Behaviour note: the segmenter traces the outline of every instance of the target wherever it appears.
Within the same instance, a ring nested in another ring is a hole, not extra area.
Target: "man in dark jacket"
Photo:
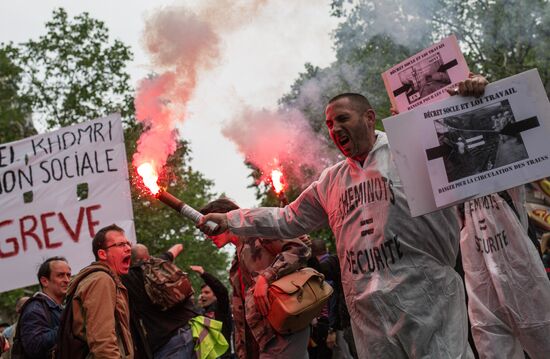
[[[51,352],[55,345],[60,320],[63,309],[62,304],[63,299],[67,291],[71,275],[71,270],[65,258],[61,257],[52,257],[43,262],[40,266],[37,275],[41,290],[25,303],[21,310],[19,333],[15,335],[21,339],[21,347],[26,357],[31,358],[49,358]]]
[[[135,348],[136,358],[164,358],[173,355],[183,359],[194,358],[192,333],[188,324],[189,320],[197,314],[190,298],[165,310],[151,301],[145,290],[142,263],[150,258],[147,247],[139,243],[132,247],[132,262],[128,274],[122,277],[122,282],[128,290],[131,314],[131,330]],[[183,244],[178,244],[173,246],[166,252],[158,257],[171,262],[183,251]]]
[[[210,273],[204,271],[203,267],[194,265],[189,268],[200,275],[204,282],[204,284],[201,288],[201,293],[199,297],[199,305],[202,309],[203,315],[222,322],[222,333],[228,343],[230,343],[233,323],[232,324],[232,319],[229,296],[228,290],[223,283]],[[229,350],[220,358],[230,358],[231,354]]]

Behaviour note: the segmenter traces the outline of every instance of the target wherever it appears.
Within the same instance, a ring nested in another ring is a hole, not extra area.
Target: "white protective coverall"
[[[524,358],[523,349],[527,352],[532,359],[546,358],[550,357],[550,285],[539,255],[527,234],[527,215],[524,208],[525,190],[523,186],[508,191],[521,220],[503,198],[494,194],[466,202],[464,206],[464,226],[461,232],[461,250],[469,303],[468,307],[474,340],[481,358]]]
[[[317,181],[311,184],[295,201],[285,208],[264,208],[230,211],[228,217],[230,230],[237,235],[285,238],[292,238],[330,224],[336,240],[337,254],[340,259],[343,288],[351,319],[352,327],[359,358],[473,358],[467,339],[467,317],[463,284],[458,274],[453,270],[459,246],[459,218],[456,209],[448,209],[416,218],[411,218],[400,179],[391,156],[385,133],[377,131],[377,139],[363,166],[349,158],[325,170]]]

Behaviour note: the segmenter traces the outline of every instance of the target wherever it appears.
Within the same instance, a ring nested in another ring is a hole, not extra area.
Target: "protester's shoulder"
[[[79,281],[76,291],[76,293],[86,291],[91,287],[110,286],[115,286],[116,284],[112,274],[110,273],[108,268],[101,266],[91,265],[80,272],[77,277]]]
[[[101,281],[114,282],[112,275],[107,272],[103,271],[96,271],[91,273],[84,278],[82,279],[82,283],[91,282]]]
[[[42,296],[36,294],[28,300],[21,309],[21,319],[22,325],[25,325],[28,319],[32,318],[41,317],[48,314],[45,311],[49,310],[45,305],[48,301]]]
[[[30,314],[40,312],[44,312],[44,306],[42,302],[43,301],[42,299],[35,296],[33,296],[28,300],[22,308],[21,311],[21,318],[25,317]]]
[[[328,180],[337,175],[340,171],[346,167],[347,167],[347,160],[345,159],[340,161],[333,165],[326,168],[322,171],[318,181],[321,182]]]
[[[385,132],[379,130],[375,130],[376,138],[376,139],[373,150],[376,150],[380,148],[389,148],[389,143],[387,135]]]

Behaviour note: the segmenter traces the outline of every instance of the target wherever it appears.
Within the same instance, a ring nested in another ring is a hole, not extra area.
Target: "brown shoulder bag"
[[[333,292],[333,288],[324,280],[324,276],[320,273],[312,268],[306,267],[289,274],[273,282],[268,289],[268,296],[270,303],[270,311],[267,318],[272,327],[280,334],[287,334],[294,333],[306,328],[311,322],[315,318],[319,315],[323,307]]]

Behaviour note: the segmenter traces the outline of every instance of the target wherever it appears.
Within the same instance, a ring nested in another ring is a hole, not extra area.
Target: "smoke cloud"
[[[136,167],[145,162],[150,162],[160,174],[168,156],[177,149],[177,127],[185,120],[187,106],[194,93],[200,72],[208,70],[217,65],[220,59],[220,39],[222,33],[236,29],[244,24],[267,0],[259,0],[242,4],[231,3],[227,0],[204,2],[203,7],[196,12],[181,6],[172,6],[159,9],[147,18],[143,38],[143,44],[151,59],[152,66],[156,74],[141,81],[136,95],[135,104],[137,120],[143,123],[146,129],[138,141],[137,150],[132,161]]]
[[[335,153],[331,151],[325,138],[321,135],[313,131],[309,123],[302,113],[294,109],[277,111],[257,110],[245,108],[240,116],[236,117],[224,127],[223,134],[234,142],[245,158],[262,172],[261,181],[267,181],[273,169],[282,169],[286,182],[296,186],[305,187],[328,165],[335,162]]]

